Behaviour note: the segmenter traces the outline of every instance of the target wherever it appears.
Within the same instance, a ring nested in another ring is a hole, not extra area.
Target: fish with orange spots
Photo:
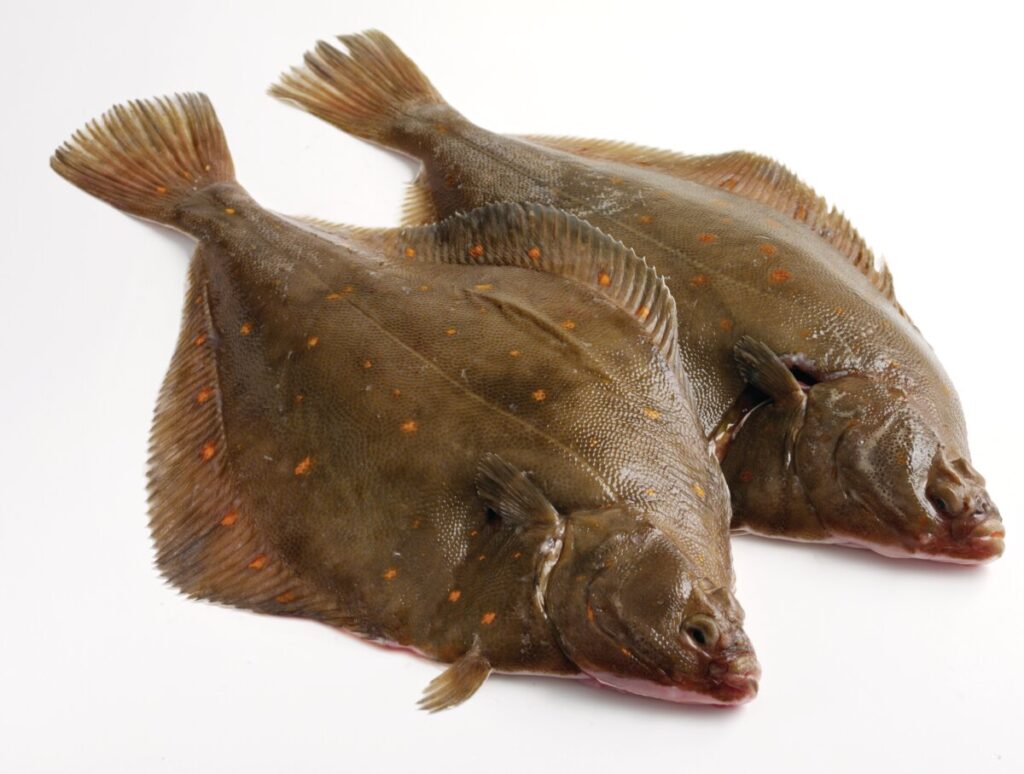
[[[187,95],[119,106],[74,135],[50,160],[54,170],[83,190],[131,214],[179,229],[197,239],[179,343],[159,398],[152,435],[151,524],[160,569],[175,586],[192,596],[266,613],[310,618],[452,664],[430,685],[421,705],[435,711],[471,697],[492,671],[582,677],[613,688],[669,700],[737,704],[755,696],[760,672],[734,595],[725,482],[700,429],[679,363],[675,301],[661,277],[633,252],[571,215],[540,206],[494,205],[426,227],[386,230],[319,227],[260,207],[236,181],[222,130],[206,97]]]
[[[747,152],[695,157],[610,141],[496,134],[476,126],[447,104],[414,63],[386,35],[375,31],[341,38],[348,53],[323,42],[306,55],[306,65],[285,74],[272,93],[357,136],[416,158],[423,164],[406,203],[406,224],[424,223],[494,201],[540,202],[570,211],[625,243],[661,270],[687,315],[679,333],[683,367],[692,382],[703,429],[715,441],[732,494],[733,528],[774,537],[854,545],[890,555],[973,563],[998,557],[1003,549],[1004,526],[979,474],[971,464],[963,415],[953,386],[934,353],[893,295],[892,277],[845,218],[778,162]],[[747,481],[739,472],[749,469],[757,474]]]

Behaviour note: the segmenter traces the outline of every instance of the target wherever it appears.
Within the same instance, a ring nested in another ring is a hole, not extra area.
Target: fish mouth
[[[719,704],[734,705],[745,703],[755,698],[758,692],[761,668],[752,650],[713,660],[708,669],[709,676],[716,684],[713,692]]]
[[[933,536],[931,540],[920,545],[917,550],[908,554],[913,557],[960,564],[976,565],[992,561],[1003,555],[1005,544],[1005,526],[1000,516],[993,515],[979,522],[972,516],[961,517],[952,522],[947,536]]]

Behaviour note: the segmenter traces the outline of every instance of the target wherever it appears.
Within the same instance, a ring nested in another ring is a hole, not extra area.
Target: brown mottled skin
[[[704,431],[716,439],[732,495],[734,528],[776,537],[853,544],[886,554],[965,562],[986,560],[1002,553],[1003,526],[978,474],[970,465],[964,420],[955,390],[930,347],[892,298],[889,274],[855,265],[842,251],[844,235],[809,228],[805,206],[793,203],[789,212],[724,188],[759,188],[761,197],[789,173],[774,164],[762,180],[741,177],[758,158],[745,153],[678,161],[661,152],[596,141],[508,137],[479,128],[446,104],[414,64],[380,32],[342,37],[349,54],[322,43],[271,92],[352,133],[423,162],[409,205],[409,223],[444,216],[496,201],[532,201],[563,207],[626,243],[664,273],[679,306],[681,360],[693,386]],[[795,371],[803,387],[789,398],[756,390],[736,365],[744,347],[760,343]],[[706,182],[719,169],[722,187]],[[848,228],[837,214],[824,222]]]
[[[635,317],[594,286],[553,273],[499,265],[506,252],[529,250],[555,266],[583,260],[590,249],[646,270],[639,258],[571,216],[542,208],[496,207],[437,227],[388,232],[348,229],[331,234],[262,209],[237,185],[214,113],[203,96],[189,96],[117,108],[59,150],[51,163],[68,180],[121,209],[180,229],[198,239],[179,346],[161,397],[153,433],[152,522],[161,568],[178,587],[196,596],[271,613],[308,616],[457,665],[434,684],[425,706],[440,709],[469,697],[490,670],[590,676],[628,690],[690,700],[737,703],[756,693],[758,669],[733,595],[726,487],[701,433],[686,386]],[[674,310],[664,285],[651,286],[663,296],[659,309]],[[457,265],[468,246],[479,265]],[[153,149],[151,126],[163,137]]]

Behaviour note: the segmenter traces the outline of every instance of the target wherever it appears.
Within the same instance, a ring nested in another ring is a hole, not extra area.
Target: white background
[[[1021,17],[1001,6],[977,1],[956,7],[810,3],[552,3],[323,2],[219,3],[172,0],[162,3],[4,3],[0,15],[4,110],[0,199],[4,246],[0,259],[0,429],[0,771],[136,772],[645,770],[835,772],[1024,770],[1021,719],[1024,590],[1020,403],[1022,236]],[[144,474],[151,409],[176,337],[189,247],[187,240],[125,216],[70,187],[47,169],[47,156],[70,132],[117,101],[183,90],[205,90],[220,112],[243,184],[270,208],[367,225],[394,225],[412,166],[264,96],[266,87],[319,37],[380,26],[411,54],[453,104],[483,126],[500,131],[611,137],[692,152],[752,149],[778,157],[841,206],[893,268],[899,297],[936,349],[961,392],[975,459],[1008,523],[1008,554],[990,567],[963,568],[886,560],[861,552],[740,538],[734,542],[740,594],[764,670],[761,696],[739,710],[678,707],[544,678],[492,678],[468,705],[434,717],[413,709],[420,690],[440,669],[432,663],[376,648],[313,623],[274,619],[188,601],[163,585],[154,571],[145,515]]]

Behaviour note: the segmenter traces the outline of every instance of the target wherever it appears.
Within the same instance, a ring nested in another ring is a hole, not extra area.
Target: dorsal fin
[[[544,205],[501,203],[484,206],[465,214],[457,214],[435,225],[403,228],[394,233],[393,248],[400,258],[473,265],[502,265],[547,272],[576,280],[590,287],[636,319],[650,340],[676,372],[680,373],[677,343],[678,331],[676,303],[663,278],[630,248],[573,215]]]
[[[804,223],[863,273],[885,298],[893,304],[902,316],[908,316],[895,298],[891,274],[884,262],[877,266],[872,251],[844,215],[782,164],[766,156],[740,151],[714,155],[689,155],[616,141],[529,135],[521,139],[584,157],[596,158],[651,169],[729,192],[771,207],[785,216]]]

